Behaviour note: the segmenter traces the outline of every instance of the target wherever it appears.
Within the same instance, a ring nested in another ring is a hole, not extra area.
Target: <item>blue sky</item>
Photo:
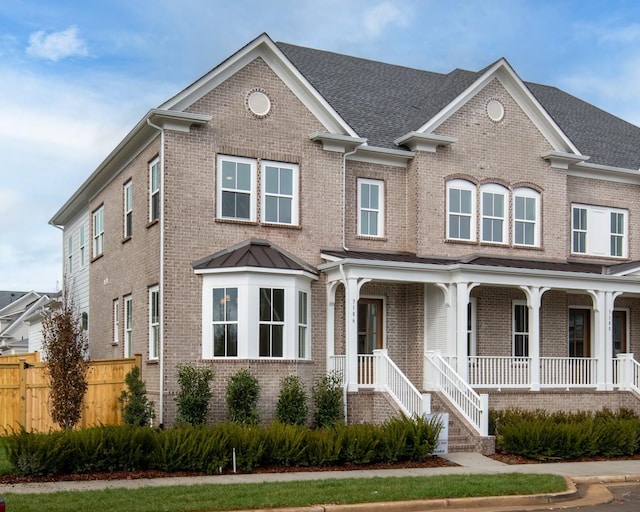
[[[60,286],[62,262],[61,231],[47,224],[49,219],[147,111],[185,87],[264,31],[273,39],[437,72],[448,72],[455,68],[478,70],[504,56],[523,80],[554,85],[640,126],[640,2],[616,0],[253,0],[218,1],[210,0],[4,0],[0,7],[0,289],[53,291]]]

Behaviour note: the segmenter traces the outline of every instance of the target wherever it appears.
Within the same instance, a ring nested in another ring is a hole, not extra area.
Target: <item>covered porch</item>
[[[457,260],[426,258],[403,254],[332,251],[322,255],[328,262],[319,267],[327,276],[327,368],[338,370],[342,375],[347,393],[367,389],[390,390],[419,411],[428,412],[428,393],[442,390],[451,402],[482,431],[483,416],[488,411],[487,396],[479,393],[512,389],[533,392],[552,389],[588,389],[596,391],[640,391],[640,367],[633,357],[633,351],[640,351],[640,279],[631,272],[595,264],[531,261],[480,257]],[[379,330],[384,333],[382,344],[368,340],[369,330],[363,327],[363,314],[367,309],[368,290],[373,286],[406,286],[409,291],[403,307],[381,310]],[[408,323],[401,338],[392,333],[396,326]]]

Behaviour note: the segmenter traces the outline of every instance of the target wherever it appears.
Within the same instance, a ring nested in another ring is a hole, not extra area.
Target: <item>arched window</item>
[[[484,242],[505,244],[508,240],[507,231],[508,192],[506,188],[497,184],[486,184],[481,187],[481,241]]]
[[[516,188],[513,194],[513,244],[521,246],[540,246],[540,193],[530,188]]]

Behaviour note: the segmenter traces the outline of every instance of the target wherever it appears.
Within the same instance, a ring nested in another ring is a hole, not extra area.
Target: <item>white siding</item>
[[[64,265],[65,285],[72,286],[72,292],[71,296],[79,312],[89,312],[89,272],[91,253],[91,244],[90,213],[88,209],[80,214],[65,226],[63,237],[63,259]],[[72,235],[73,262],[72,266],[73,270],[70,274],[68,271],[68,237]],[[81,231],[83,226],[84,228],[84,264],[82,264],[81,257]]]
[[[437,350],[442,352],[443,354],[447,352],[447,307],[444,302],[444,294],[440,289],[430,284],[426,286],[426,342],[425,346],[426,350]]]

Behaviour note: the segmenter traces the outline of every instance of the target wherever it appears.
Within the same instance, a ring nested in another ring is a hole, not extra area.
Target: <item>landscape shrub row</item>
[[[184,426],[166,430],[132,426],[112,426],[44,433],[15,432],[3,438],[8,457],[17,475],[38,476],[96,472],[132,471],[155,469],[169,472],[182,471],[198,471],[212,474],[232,470],[235,461],[237,471],[248,472],[259,466],[318,466],[423,460],[434,451],[441,427],[437,419],[396,417],[381,425],[360,424],[354,425],[339,425],[329,428],[310,429],[300,425],[287,425],[277,422],[261,427],[253,425],[245,426],[234,423],[221,423],[205,426]]]
[[[491,429],[496,436],[496,449],[501,452],[541,460],[559,459],[560,460],[599,456],[608,457],[630,456],[640,452],[640,417],[630,410],[622,409],[615,412],[607,409],[595,412],[579,412],[575,413],[561,412],[551,413],[543,410],[531,411],[516,409],[510,409],[503,411],[492,411],[490,418]]]

